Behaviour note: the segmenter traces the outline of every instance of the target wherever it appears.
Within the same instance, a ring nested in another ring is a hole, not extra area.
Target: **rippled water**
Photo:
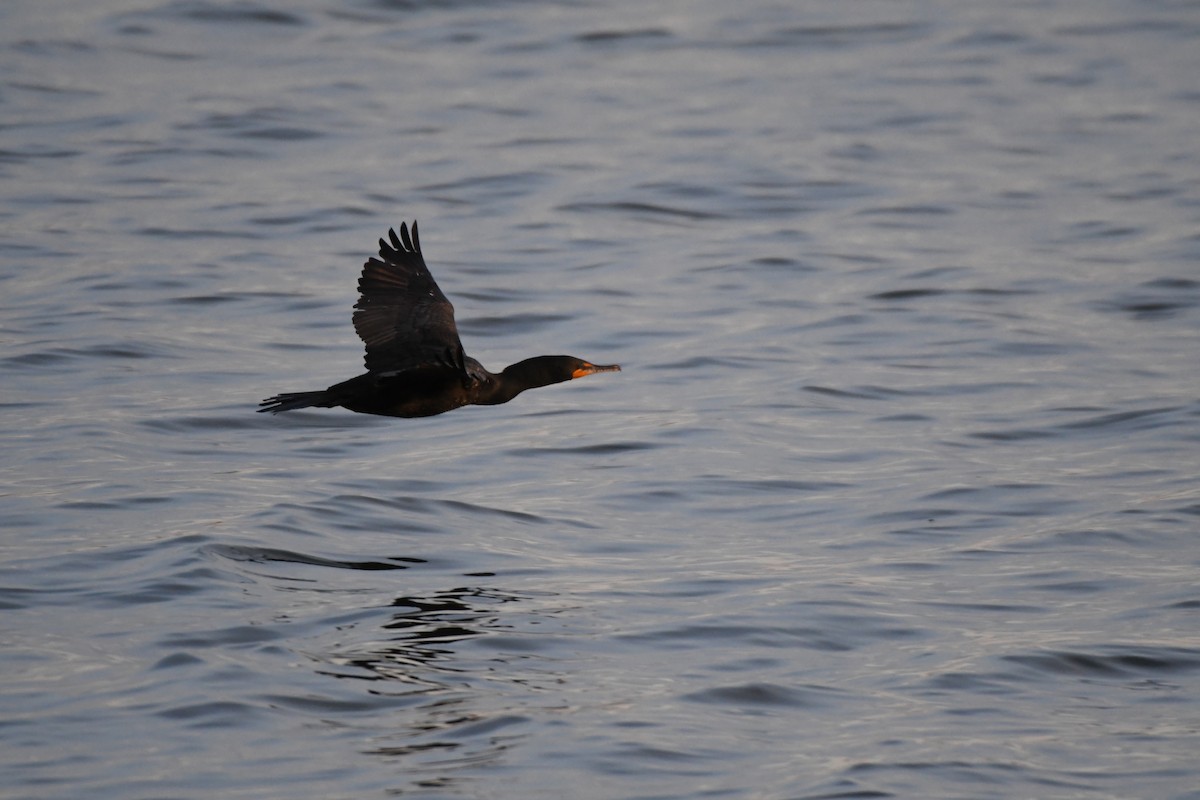
[[[1200,6],[1190,2],[850,3],[100,2],[14,0],[0,9],[1,431],[1,795],[13,798],[1064,798],[1200,798],[1200,530],[1200,155]],[[261,397],[324,386],[359,373],[362,353],[349,322],[358,269],[388,228],[416,217],[433,272],[455,304],[467,351],[494,369],[537,352],[568,352],[626,370],[428,419],[397,420],[326,411],[255,415]]]

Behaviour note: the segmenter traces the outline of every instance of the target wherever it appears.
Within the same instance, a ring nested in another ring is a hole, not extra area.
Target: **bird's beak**
[[[572,374],[572,379],[580,378],[598,372],[612,372],[621,371],[621,367],[615,364],[611,365],[597,365],[585,362],[582,366],[578,367]]]

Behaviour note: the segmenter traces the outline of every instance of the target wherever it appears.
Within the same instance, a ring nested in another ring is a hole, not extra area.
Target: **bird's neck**
[[[485,404],[497,404],[507,402],[525,390],[546,386],[568,380],[570,376],[563,376],[549,369],[548,359],[541,356],[520,361],[506,367],[500,374],[495,376],[492,391],[488,393]]]

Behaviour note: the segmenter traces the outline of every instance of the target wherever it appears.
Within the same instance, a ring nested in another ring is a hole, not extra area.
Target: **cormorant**
[[[505,403],[527,389],[541,387],[600,372],[620,371],[619,365],[597,365],[575,357],[563,355],[543,355],[519,361],[495,375],[464,353],[456,327],[452,305],[440,290],[423,260],[415,220],[410,238],[406,224],[401,223],[399,236],[389,229],[390,244],[380,238],[379,259],[371,258],[365,263],[358,285],[360,293],[353,317],[354,328],[365,344],[366,373],[320,391],[282,393],[262,401],[259,412],[278,412],[310,407],[343,407],[355,412],[400,417],[419,417],[440,414],[469,404],[490,405]]]

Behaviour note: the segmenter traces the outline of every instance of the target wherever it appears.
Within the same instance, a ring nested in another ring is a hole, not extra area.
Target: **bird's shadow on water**
[[[273,702],[318,717],[322,723],[359,730],[357,749],[367,755],[399,760],[407,782],[456,781],[455,772],[498,762],[507,751],[528,735],[530,691],[562,681],[551,658],[540,656],[542,627],[563,612],[561,599],[551,592],[505,589],[496,585],[494,573],[445,571],[448,561],[409,556],[339,558],[240,544],[207,544],[202,548],[209,557],[227,563],[249,581],[274,585],[280,592],[333,595],[299,626],[295,639],[286,636],[271,643],[303,658],[315,676],[336,679],[323,690],[301,677],[295,692],[283,689],[273,694]],[[420,593],[387,594],[389,588],[430,583],[428,575],[406,581],[399,575],[427,569],[445,577],[449,585]]]

